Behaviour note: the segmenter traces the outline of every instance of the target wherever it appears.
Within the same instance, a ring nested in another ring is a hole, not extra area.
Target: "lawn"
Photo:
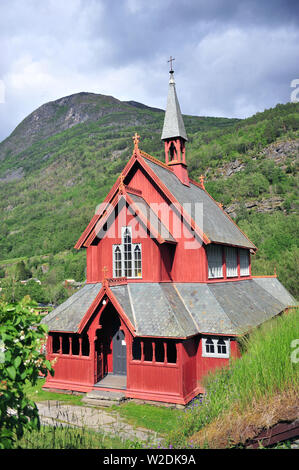
[[[170,431],[175,431],[178,426],[178,419],[183,415],[183,411],[178,409],[163,407],[165,406],[158,406],[146,404],[137,404],[133,402],[130,402],[117,406],[110,407],[115,410],[129,423],[137,427],[141,427],[152,430],[162,435],[166,435]]]
[[[163,406],[159,406],[144,404],[139,404],[132,402],[129,402],[104,408],[106,412],[116,412],[130,424],[137,427],[140,427],[152,430],[160,434],[165,434],[171,430],[176,430],[179,417],[183,414],[182,410],[171,408],[167,408]],[[84,394],[80,395],[67,394],[42,390],[44,379],[40,379],[38,384],[35,388],[28,385],[25,386],[27,393],[32,400],[36,402],[51,400],[59,401],[68,404],[72,405],[87,406],[82,401]]]
[[[33,387],[30,384],[26,384],[24,388],[29,398],[35,402],[47,401],[48,400],[55,400],[60,401],[64,403],[85,406],[82,402],[83,395],[76,395],[64,393],[53,392],[42,390],[42,386],[44,385],[45,379],[40,378],[37,386]]]

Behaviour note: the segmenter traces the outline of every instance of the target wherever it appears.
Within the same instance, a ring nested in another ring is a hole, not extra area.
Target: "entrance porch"
[[[98,382],[94,384],[94,388],[99,389],[109,389],[126,390],[127,386],[127,377],[123,375],[107,374],[105,377]]]

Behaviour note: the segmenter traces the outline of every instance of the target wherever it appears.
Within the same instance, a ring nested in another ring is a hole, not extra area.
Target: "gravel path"
[[[155,432],[142,428],[133,426],[129,424],[115,412],[107,412],[101,409],[85,406],[68,405],[58,401],[48,401],[37,403],[41,423],[47,425],[57,425],[77,427],[84,427],[107,434],[112,435],[116,434],[123,439],[136,440],[141,440],[150,444],[155,444],[161,442],[162,438]]]

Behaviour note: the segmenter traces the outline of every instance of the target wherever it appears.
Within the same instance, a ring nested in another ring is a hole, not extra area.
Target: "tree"
[[[18,262],[16,267],[15,276],[16,280],[24,280],[28,279],[32,277],[32,273],[31,272],[26,266],[23,260],[19,262]]]
[[[25,385],[35,386],[40,373],[53,375],[54,371],[49,361],[45,359],[42,350],[47,330],[46,325],[40,324],[41,316],[35,310],[31,299],[27,297],[17,304],[10,304],[0,300],[0,426],[0,448],[12,448],[15,440],[21,438],[25,429],[33,430],[39,429],[40,424],[37,406],[27,395]]]

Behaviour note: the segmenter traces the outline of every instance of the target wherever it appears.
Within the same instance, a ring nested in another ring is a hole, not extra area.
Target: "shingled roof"
[[[208,237],[211,242],[229,244],[246,248],[256,249],[255,245],[250,241],[224,211],[218,205],[205,190],[190,181],[189,187],[180,182],[173,172],[151,159],[147,158],[143,155],[146,163],[179,203],[183,206],[184,210],[188,213]],[[197,215],[199,213],[203,215],[202,224]],[[197,203],[199,211],[195,212]]]
[[[171,72],[169,83],[169,88],[164,122],[161,139],[161,140],[177,137],[182,137],[186,141],[188,140],[181,112],[179,103],[176,92],[175,83],[173,76],[173,72]]]
[[[198,333],[232,335],[239,335],[257,326],[281,312],[288,306],[296,305],[296,301],[276,278],[254,278],[254,279],[231,282],[207,283],[146,283],[138,282],[108,287],[135,329],[133,333],[139,336],[182,338],[190,337]],[[86,285],[61,305],[43,319],[51,331],[77,332],[79,325],[87,311],[94,301],[102,287],[101,283]]]

